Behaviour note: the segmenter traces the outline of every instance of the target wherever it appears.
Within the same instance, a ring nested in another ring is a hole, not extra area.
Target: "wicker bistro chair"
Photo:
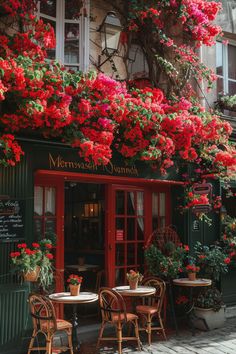
[[[69,350],[69,354],[73,354],[72,341],[72,325],[70,322],[56,318],[54,307],[51,301],[47,297],[35,294],[31,294],[28,299],[33,323],[33,331],[31,339],[28,350],[28,354],[29,354],[33,351],[41,351],[45,350],[47,354],[51,354],[53,349],[64,351]],[[68,347],[63,346],[55,348],[53,348],[53,337],[56,331],[63,331],[67,333],[68,337]],[[33,347],[35,340],[39,334],[44,334],[46,341],[46,346],[41,346]]]
[[[97,343],[97,351],[101,341],[105,341],[110,340],[118,342],[118,353],[122,354],[122,340],[133,340],[137,341],[138,349],[141,350],[139,335],[138,324],[138,316],[132,313],[126,313],[126,306],[123,297],[117,292],[109,288],[101,288],[99,292],[99,301],[101,312],[102,318],[102,322]],[[117,335],[116,337],[103,337],[104,327],[109,323],[115,326]],[[130,337],[123,337],[122,328],[125,323],[133,324],[135,331],[135,335]]]
[[[156,277],[149,277],[144,279],[142,283],[143,285],[155,287],[156,291],[155,295],[143,299],[144,303],[145,304],[136,306],[136,311],[141,320],[142,326],[139,330],[145,330],[148,334],[148,344],[151,345],[151,334],[153,330],[159,331],[158,330],[162,331],[162,333],[166,341],[165,330],[161,316],[162,308],[166,289],[166,285],[163,280]],[[156,318],[158,321],[158,326],[152,325],[153,318]]]

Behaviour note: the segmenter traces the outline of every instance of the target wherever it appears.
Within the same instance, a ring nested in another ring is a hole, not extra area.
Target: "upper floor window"
[[[236,46],[231,43],[227,44],[223,44],[222,42],[217,42],[216,47],[216,73],[218,77],[217,82],[217,92],[232,95],[236,94]]]
[[[89,63],[89,0],[83,1],[83,5],[81,0],[46,0],[39,2],[38,9],[39,17],[43,19],[46,22],[50,23],[54,29],[56,38],[56,48],[48,51],[48,55],[49,59],[55,59],[65,66],[75,70],[78,69],[85,71],[87,70]]]

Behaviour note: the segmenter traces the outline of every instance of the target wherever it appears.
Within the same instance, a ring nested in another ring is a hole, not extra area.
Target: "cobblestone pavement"
[[[181,331],[178,337],[175,334],[169,335],[167,341],[158,341],[158,336],[154,336],[152,345],[148,346],[145,341],[145,337],[142,335],[143,344],[143,348],[141,352],[138,352],[129,342],[123,343],[123,354],[130,354],[135,353],[146,354],[144,353],[153,354],[174,354],[178,353],[185,354],[236,354],[236,318],[228,320],[223,328],[206,332],[196,331],[195,336],[192,336],[190,331]],[[114,342],[113,347],[107,342],[105,347],[100,349],[100,354],[117,354],[117,347]],[[83,343],[81,350],[82,354],[92,354],[96,353],[94,344],[88,343]]]

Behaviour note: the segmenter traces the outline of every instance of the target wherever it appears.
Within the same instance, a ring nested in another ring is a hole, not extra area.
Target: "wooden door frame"
[[[83,183],[101,183],[105,185],[105,236],[104,234],[105,245],[104,249],[105,253],[105,269],[107,277],[106,281],[109,286],[113,285],[115,280],[110,270],[111,264],[114,264],[115,253],[113,251],[115,246],[114,229],[115,195],[115,188],[130,190],[130,189],[143,190],[144,192],[144,210],[146,214],[144,218],[145,228],[144,242],[146,241],[152,230],[151,231],[152,218],[151,213],[147,213],[148,208],[151,204],[151,198],[152,192],[165,192],[169,193],[169,198],[166,199],[169,201],[166,206],[170,220],[170,187],[173,185],[182,185],[182,182],[161,180],[151,180],[140,178],[134,178],[89,174],[61,171],[38,170],[35,174],[35,184],[40,183],[49,186],[55,186],[58,192],[57,199],[57,212],[59,216],[57,219],[57,236],[58,244],[56,252],[56,268],[64,272],[64,183],[67,181],[77,181]],[[58,291],[60,287],[58,284],[56,288]]]

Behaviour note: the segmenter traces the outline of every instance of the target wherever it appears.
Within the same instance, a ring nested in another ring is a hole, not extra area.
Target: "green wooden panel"
[[[221,282],[221,289],[223,296],[223,301],[224,301],[226,305],[233,306],[231,305],[236,305],[236,268],[230,268],[229,272],[226,274],[222,275]]]
[[[21,285],[15,286],[9,285],[5,285],[0,287],[0,319],[1,317],[0,326],[0,347],[15,338],[16,339],[21,336],[26,331],[29,326],[29,316],[28,305],[27,300],[30,289],[28,286],[24,285],[20,286]]]

